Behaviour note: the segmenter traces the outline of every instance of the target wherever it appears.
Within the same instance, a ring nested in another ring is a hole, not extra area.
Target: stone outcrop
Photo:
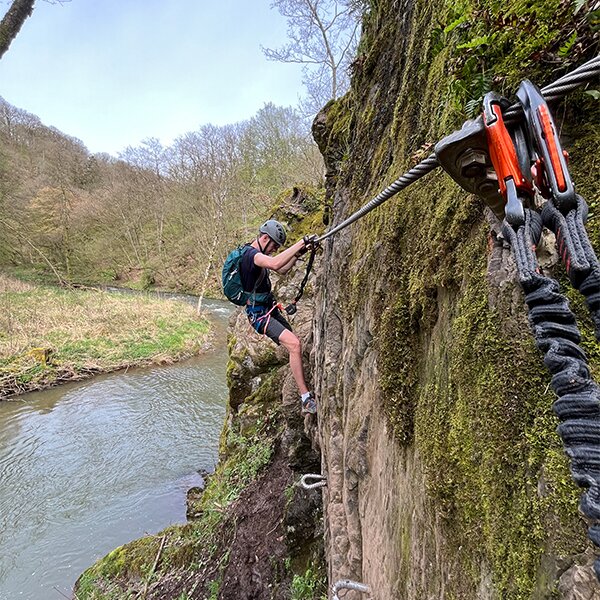
[[[533,344],[511,253],[499,234],[499,224],[477,199],[464,193],[439,170],[325,242],[315,304],[313,357],[320,425],[313,434],[329,484],[324,488],[325,548],[330,583],[347,578],[371,585],[374,598],[412,600],[448,598],[600,598],[600,587],[592,571],[593,552],[577,509],[578,491],[570,476],[551,410],[550,376]],[[443,57],[432,58],[432,4],[384,1],[371,5],[351,90],[347,96],[328,105],[317,117],[312,129],[327,163],[327,195],[335,226],[431,151],[421,144],[447,134],[449,106],[443,65],[460,55],[449,44]],[[562,132],[579,142],[571,148],[573,174],[581,192],[597,196],[598,174],[589,172],[588,153],[598,152],[598,109],[586,100],[566,111]],[[553,236],[547,235],[540,252],[543,269],[560,277]],[[587,339],[592,340],[588,317],[572,295]],[[598,347],[592,341],[586,346],[595,366]],[[520,63],[521,76],[535,76]],[[583,109],[589,124],[581,126]],[[597,239],[595,221],[589,231]],[[593,134],[589,121],[597,123]]]

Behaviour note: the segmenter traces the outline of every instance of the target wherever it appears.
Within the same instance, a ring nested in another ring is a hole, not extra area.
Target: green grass
[[[294,575],[291,587],[291,600],[314,600],[327,598],[327,582],[322,579],[319,573],[309,568],[302,576],[298,575]]]
[[[0,396],[45,387],[57,381],[95,372],[104,372],[131,366],[152,363],[167,363],[198,353],[207,338],[209,328],[206,320],[196,315],[194,308],[181,302],[163,300],[145,295],[129,295],[109,293],[97,290],[69,290],[31,284],[12,279],[0,274]]]

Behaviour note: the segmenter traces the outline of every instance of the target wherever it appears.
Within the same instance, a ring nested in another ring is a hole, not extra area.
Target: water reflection
[[[213,468],[217,457],[218,440],[224,417],[227,391],[225,380],[226,355],[225,328],[230,311],[228,306],[212,301],[206,307],[213,317],[216,329],[214,349],[204,356],[170,366],[118,373],[27,395],[26,401],[0,402],[0,599],[49,600],[69,596],[71,587],[78,575],[97,559],[119,545],[148,533],[154,533],[168,525],[185,522],[185,490],[202,482],[197,470]]]

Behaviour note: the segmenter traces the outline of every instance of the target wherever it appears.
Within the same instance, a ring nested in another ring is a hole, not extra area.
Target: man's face
[[[279,250],[280,246],[275,242],[271,239],[269,237],[269,242],[267,250],[267,254],[271,254]]]
[[[264,237],[264,241],[263,245],[264,251],[265,254],[269,255],[275,252],[279,249],[280,246],[275,242],[267,235],[266,234],[262,237]]]

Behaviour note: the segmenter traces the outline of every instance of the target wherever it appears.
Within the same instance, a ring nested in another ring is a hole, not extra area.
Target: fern
[[[492,37],[487,35],[479,36],[474,38],[468,42],[458,45],[456,49],[473,49],[478,48],[485,45],[489,45],[492,41]]]
[[[444,28],[443,31],[444,34],[447,34],[451,32],[459,26],[468,20],[468,18],[466,15],[462,15]]]
[[[565,43],[559,48],[558,52],[559,56],[563,58],[567,57],[577,39],[577,32],[575,31]]]

